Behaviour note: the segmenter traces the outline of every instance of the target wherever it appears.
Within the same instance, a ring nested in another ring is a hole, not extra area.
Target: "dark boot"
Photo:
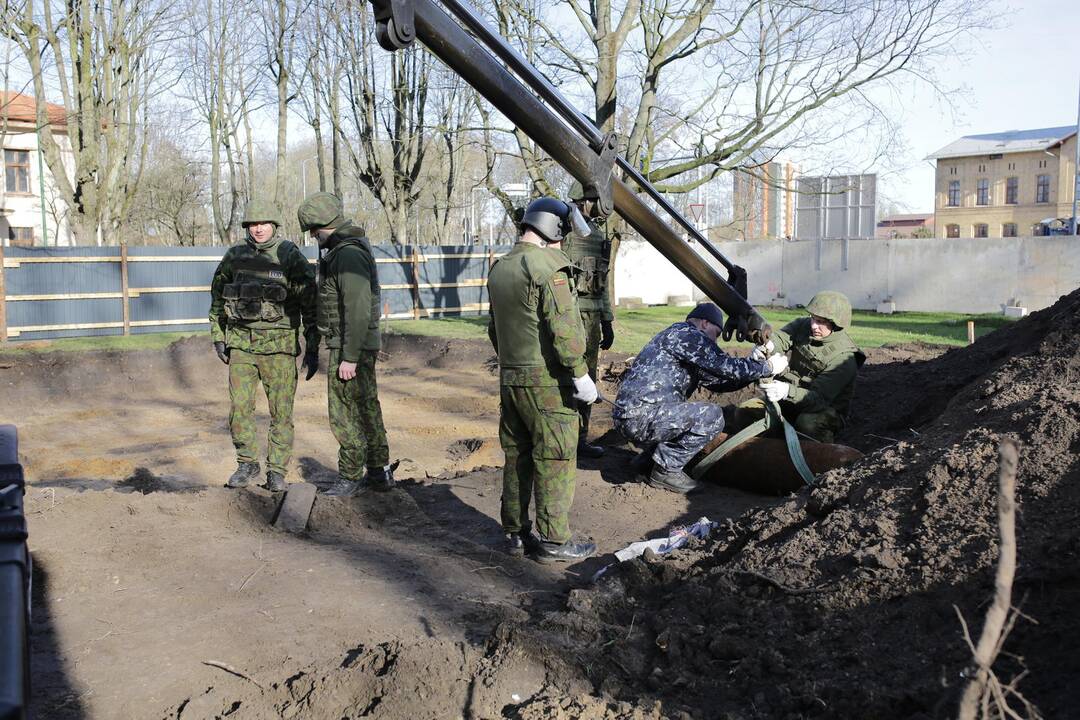
[[[684,494],[691,492],[699,488],[700,484],[681,470],[669,471],[658,465],[650,473],[648,482],[650,486]]]
[[[602,457],[605,453],[605,449],[598,445],[589,443],[583,438],[579,440],[577,447],[577,453],[579,457],[594,459]]]
[[[259,463],[255,462],[240,462],[237,469],[230,477],[225,486],[229,488],[242,488],[247,486],[249,482],[255,479],[259,476],[261,469]]]
[[[284,476],[280,473],[273,470],[269,470],[266,476],[265,489],[273,493],[285,492],[286,484]]]
[[[544,564],[563,562],[572,562],[590,557],[596,553],[595,543],[589,542],[576,542],[572,538],[561,544],[536,538],[541,541],[538,550],[532,555],[535,560]]]
[[[347,498],[356,495],[361,486],[361,481],[347,479],[339,476],[335,483],[323,493],[326,496]]]
[[[372,489],[383,492],[393,489],[394,485],[393,470],[391,466],[383,467],[368,467],[365,481]]]

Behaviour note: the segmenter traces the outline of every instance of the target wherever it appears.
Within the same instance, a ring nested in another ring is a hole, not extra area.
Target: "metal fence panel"
[[[130,334],[170,331],[199,331],[208,328],[209,287],[225,247],[128,247],[125,259],[119,247],[79,247],[75,248],[3,248],[3,287],[7,338],[25,340],[82,336],[123,334],[126,303]],[[487,314],[486,280],[491,261],[508,251],[510,246],[405,246],[377,245],[372,247],[382,288],[383,312],[394,318]],[[317,248],[310,246],[300,248],[314,265],[317,255]],[[127,269],[127,296],[125,301],[122,270]]]

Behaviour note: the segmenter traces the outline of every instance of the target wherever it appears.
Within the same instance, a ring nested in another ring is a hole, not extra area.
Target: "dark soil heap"
[[[1017,687],[1047,718],[1071,716],[1080,702],[1080,624],[1074,615],[1080,599],[1080,477],[1076,453],[1080,425],[1080,297],[1079,290],[1041,312],[931,361],[870,366],[863,371],[847,442],[871,453],[856,465],[824,475],[815,488],[793,496],[781,507],[753,512],[674,559],[650,557],[623,564],[595,589],[571,593],[569,613],[550,613],[538,629],[518,629],[516,639],[583,666],[602,698],[577,696],[570,705],[543,696],[514,710],[519,718],[654,716],[728,718],[916,718],[953,716],[971,654],[962,635],[961,612],[976,640],[992,593],[996,556],[997,445],[1003,436],[1017,437],[1021,446],[1018,492],[1019,567],[1012,596],[1024,615],[1008,637],[995,669],[1004,681],[1028,671]],[[611,701],[632,701],[632,711]]]

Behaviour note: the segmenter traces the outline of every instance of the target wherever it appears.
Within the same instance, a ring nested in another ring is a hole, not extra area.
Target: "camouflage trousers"
[[[328,412],[331,429],[339,444],[338,465],[339,475],[345,479],[355,481],[362,479],[365,467],[381,468],[389,464],[389,450],[377,387],[375,365],[378,351],[362,351],[356,369],[356,377],[345,382],[338,377],[338,367],[341,361],[341,349],[330,349],[328,369]]]
[[[724,418],[721,405],[705,402],[667,403],[646,403],[626,412],[620,412],[617,408],[613,418],[615,428],[625,437],[644,450],[652,449],[652,458],[657,466],[669,471],[681,470],[707,443],[724,429]]]
[[[505,454],[501,516],[504,530],[509,533],[527,530],[530,526],[529,515],[530,500],[535,496],[536,510],[536,529],[545,540],[562,543],[570,539],[569,512],[574,497],[578,431],[578,417],[572,396],[572,387],[532,387],[503,385],[501,389],[500,442]]]
[[[232,440],[237,452],[237,460],[241,463],[258,463],[258,448],[255,412],[257,387],[261,384],[266,394],[271,421],[268,436],[267,468],[285,475],[292,453],[294,435],[293,418],[293,407],[297,381],[296,359],[290,353],[256,354],[233,348],[230,352],[229,377],[231,408],[229,421]]]
[[[586,338],[586,348],[584,357],[590,377],[596,382],[597,376],[599,353],[599,346],[602,338],[601,323],[602,316],[601,312],[585,311],[580,312]],[[580,416],[579,441],[586,441],[588,434],[592,408],[591,404],[578,403],[578,411]]]
[[[843,417],[833,408],[827,407],[820,411],[797,413],[792,403],[781,401],[779,405],[784,418],[789,421],[798,432],[824,443],[832,443],[844,424]],[[733,421],[733,432],[741,429],[764,417],[766,412],[764,401],[757,397],[738,405]],[[769,435],[782,437],[782,430],[778,427],[770,429]]]

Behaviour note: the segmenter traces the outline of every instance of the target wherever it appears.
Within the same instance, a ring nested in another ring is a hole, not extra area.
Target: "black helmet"
[[[567,221],[570,209],[567,203],[552,197],[542,197],[532,201],[528,206],[520,222],[521,228],[531,228],[549,243],[560,243],[564,238],[566,233]]]

